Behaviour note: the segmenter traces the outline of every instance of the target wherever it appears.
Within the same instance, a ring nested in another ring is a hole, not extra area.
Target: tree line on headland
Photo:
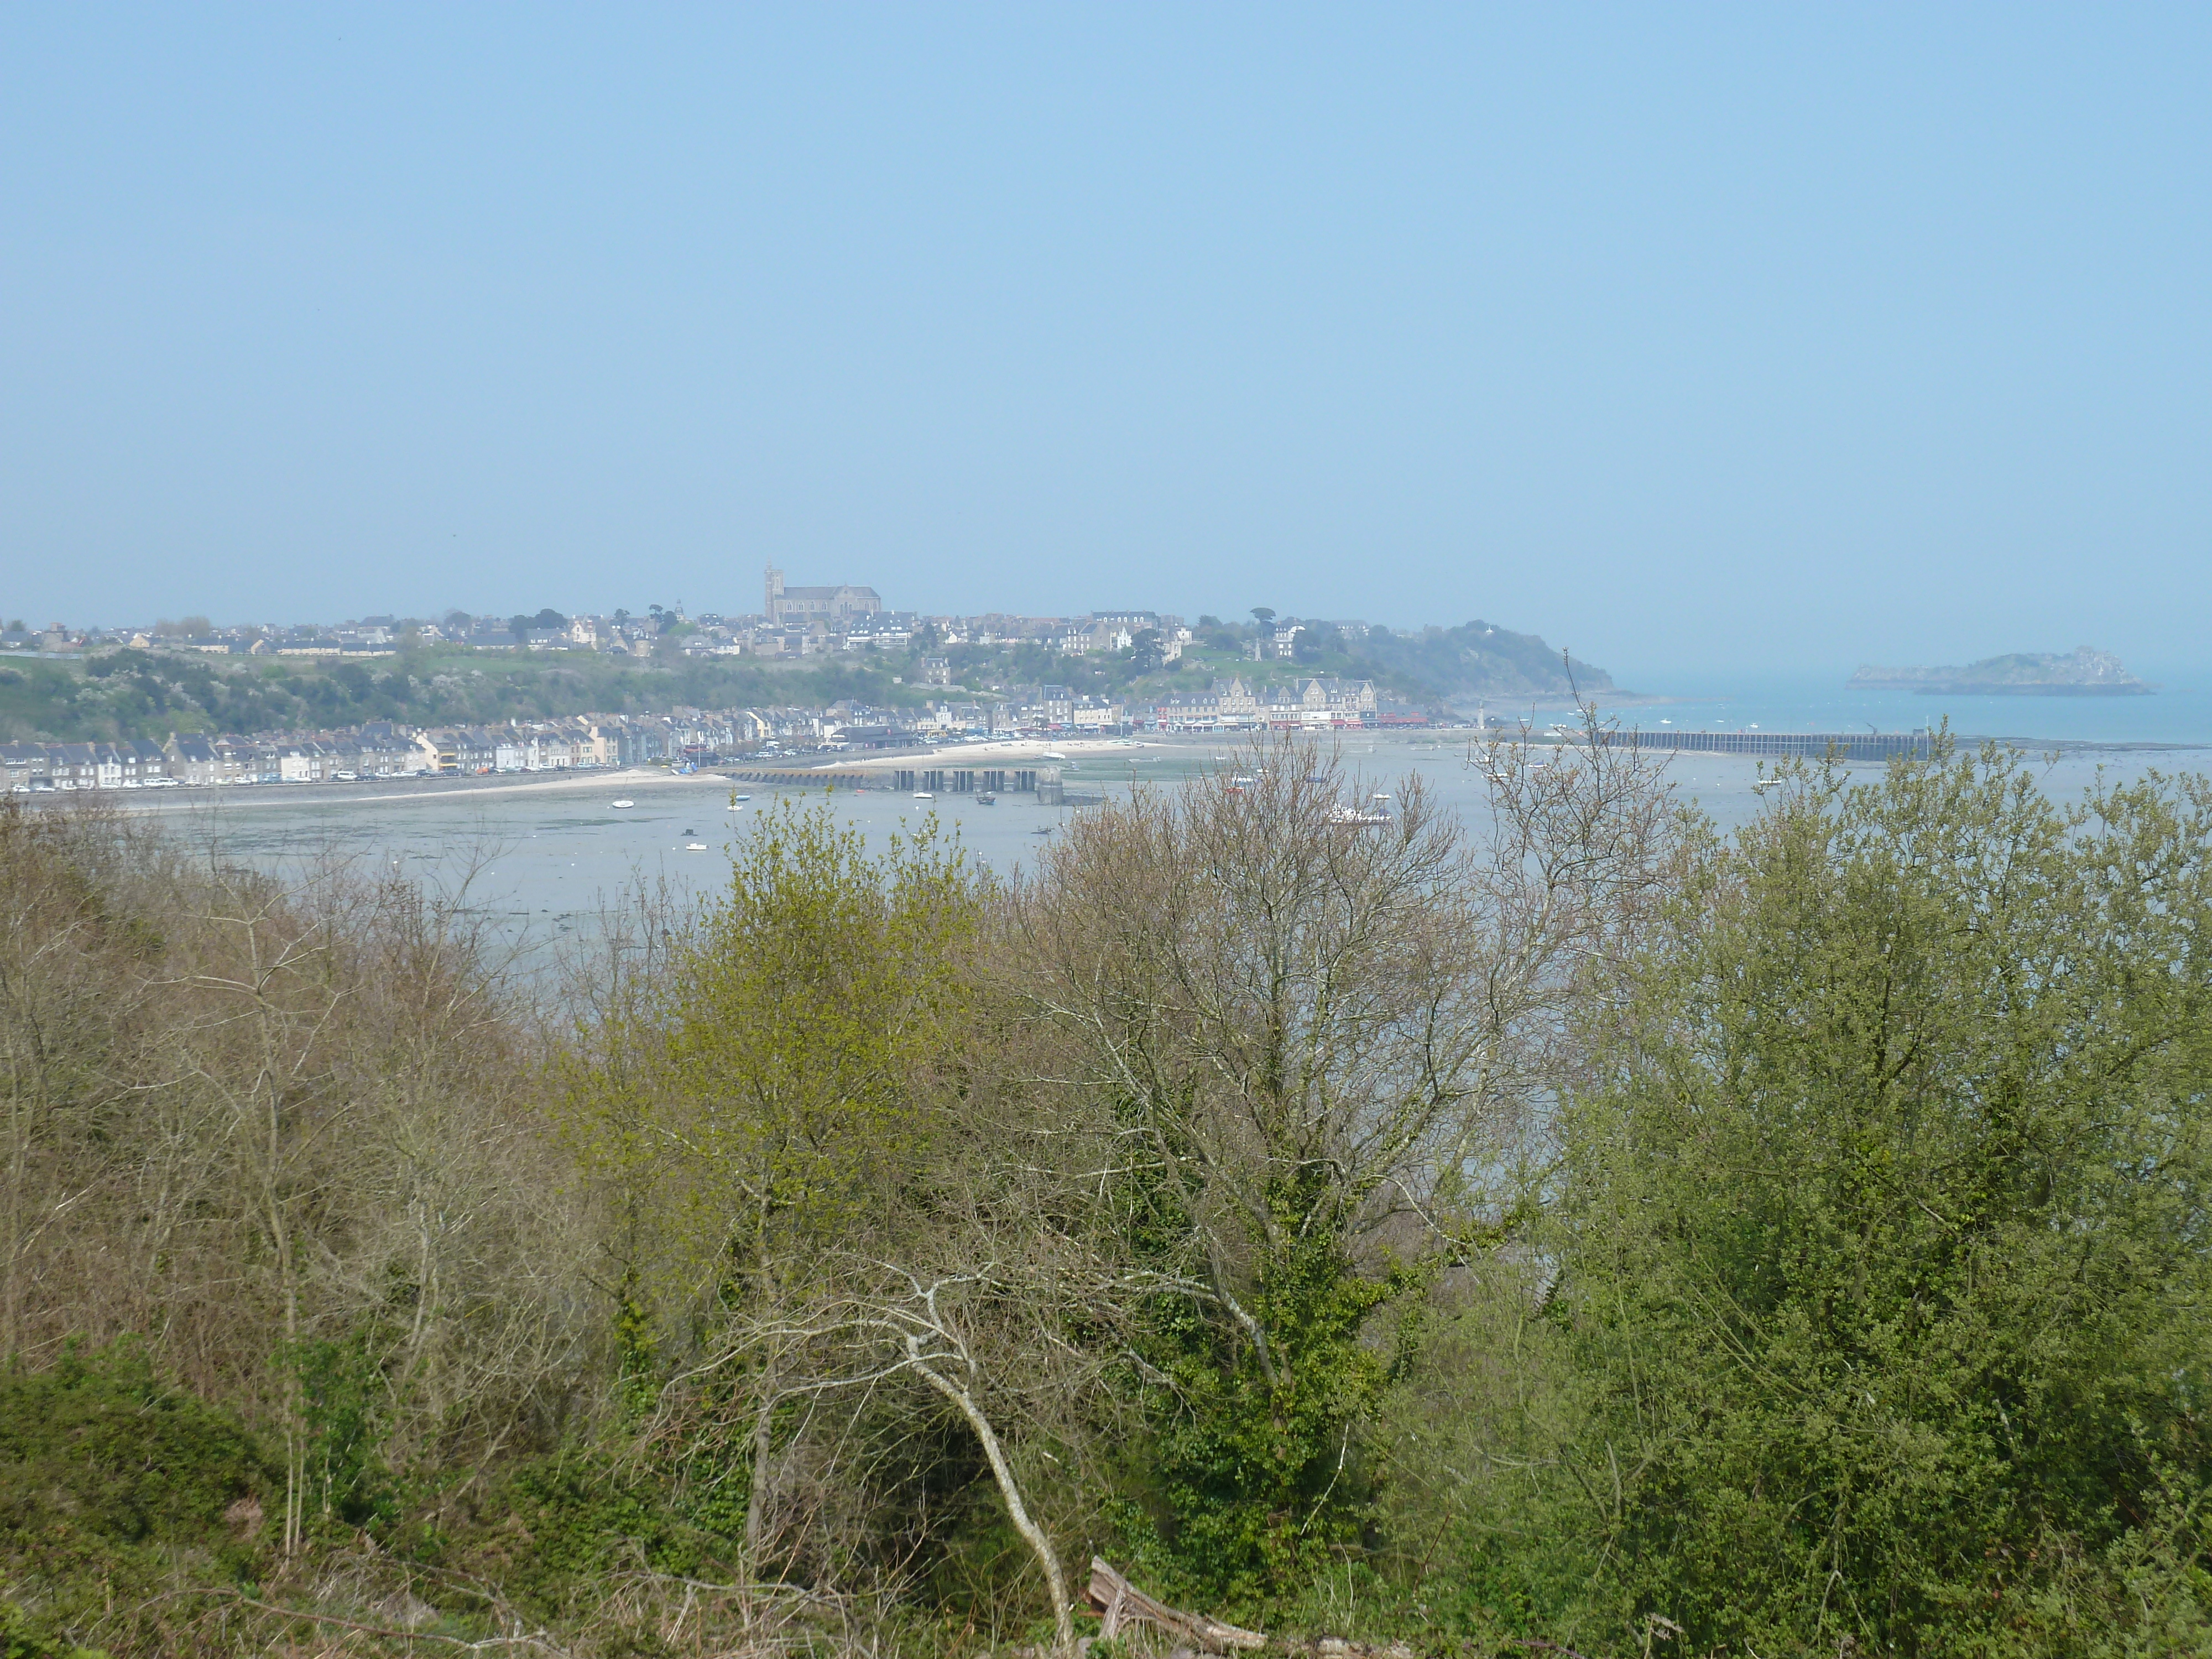
[[[2212,1076],[2212,784],[2155,777],[2057,803],[1999,751],[1899,761],[1873,781],[1797,768],[1747,830],[1723,838],[1632,750],[1488,749],[1489,812],[1460,823],[1413,778],[1385,784],[1285,739],[1212,775],[1079,814],[1022,881],[996,882],[933,830],[873,852],[818,805],[764,813],[714,895],[629,894],[550,994],[512,970],[467,891],[336,865],[285,883],[97,810],[0,807],[0,1042],[7,1176],[0,1228],[0,1532],[9,1653],[514,1650],[558,1653],[1147,1651],[1141,1626],[1100,1644],[1075,1601],[1095,1553],[1155,1595],[1313,1650],[1325,1637],[1438,1654],[2156,1655],[2212,1646],[2207,1078]],[[1346,806],[1390,793],[1388,823]]]
[[[926,629],[903,649],[791,659],[684,655],[672,629],[656,656],[411,644],[377,657],[222,657],[179,648],[112,646],[68,662],[28,659],[0,662],[0,741],[162,741],[173,733],[254,733],[346,727],[378,720],[434,726],[659,711],[679,706],[722,709],[747,706],[826,707],[845,699],[884,708],[917,708],[927,698],[951,695],[925,684],[924,659],[944,653],[951,674],[969,695],[988,696],[988,686],[1053,681],[1077,695],[1201,690],[1216,674],[1330,674],[1361,678],[1427,708],[1481,695],[1504,697],[1610,690],[1607,673],[1577,659],[1570,666],[1540,638],[1478,623],[1398,634],[1382,629],[1351,639],[1327,623],[1298,631],[1290,661],[1249,662],[1246,649],[1272,628],[1206,620],[1182,659],[1163,663],[1158,647],[1072,656],[1042,641],[943,646]]]

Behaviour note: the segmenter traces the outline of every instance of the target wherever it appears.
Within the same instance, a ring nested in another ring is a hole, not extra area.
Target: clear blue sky
[[[39,620],[321,619],[388,611],[754,607],[767,560],[800,580],[870,581],[901,608],[1062,613],[1109,605],[1510,624],[1644,678],[2100,645],[2149,666],[2212,662],[2212,9],[1138,6],[0,8],[0,613]]]

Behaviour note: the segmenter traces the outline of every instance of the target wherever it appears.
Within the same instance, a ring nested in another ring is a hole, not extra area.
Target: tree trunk
[[[749,1494],[744,1539],[745,1577],[749,1583],[757,1579],[765,1538],[765,1519],[770,1492],[774,1433],[773,1416],[778,1395],[780,1364],[772,1358],[761,1380],[761,1395],[754,1425],[751,1451],[751,1487]]]
[[[998,1437],[969,1391],[918,1358],[913,1363],[914,1369],[932,1386],[959,1408],[981,1443],[1013,1523],[1037,1557],[1048,1582],[1054,1620],[1056,1651],[1064,1656],[1073,1655],[1074,1637],[1069,1595],[1064,1571],[1048,1537],[1027,1510]]]

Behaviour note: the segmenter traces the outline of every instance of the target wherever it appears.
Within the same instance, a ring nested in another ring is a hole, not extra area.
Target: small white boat
[[[742,803],[748,802],[751,799],[749,793],[739,793],[733,796],[733,800],[737,803]]]
[[[706,843],[696,842],[693,842],[687,843],[684,850],[695,852],[710,850]]]
[[[628,799],[615,799],[611,804],[611,807],[615,809],[626,809],[635,807],[635,801]]]
[[[1328,815],[1330,822],[1341,824],[1376,825],[1391,823],[1389,809],[1391,798],[1388,793],[1378,793],[1371,795],[1364,805],[1340,804],[1332,808]]]
[[[917,792],[913,795],[914,799],[924,801],[933,801],[933,793],[927,792]]]

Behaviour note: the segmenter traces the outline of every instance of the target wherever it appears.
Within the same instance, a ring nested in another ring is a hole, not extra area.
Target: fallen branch
[[[1101,1558],[1093,1557],[1086,1596],[1092,1607],[1103,1615],[1101,1639],[1112,1640],[1126,1623],[1142,1622],[1187,1639],[1194,1649],[1218,1653],[1265,1648],[1266,1635],[1231,1626],[1206,1616],[1176,1610],[1142,1592]]]

